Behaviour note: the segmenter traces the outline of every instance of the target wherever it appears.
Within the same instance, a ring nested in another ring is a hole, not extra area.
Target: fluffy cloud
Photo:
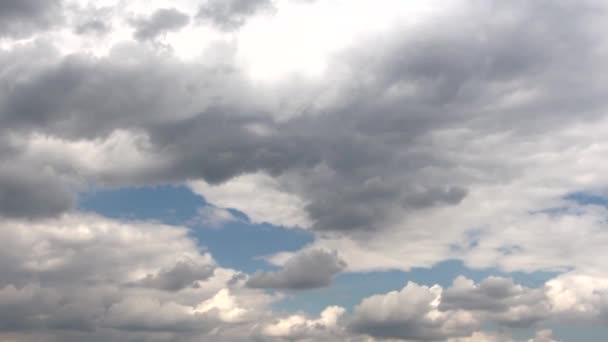
[[[221,29],[230,31],[238,28],[246,22],[247,18],[260,12],[269,10],[273,8],[273,2],[269,0],[207,0],[199,10],[198,17],[211,23]]]
[[[514,283],[511,279],[490,277],[476,283],[461,276],[456,279],[451,287],[446,288],[436,285],[429,287],[410,282],[401,290],[376,295],[363,299],[356,308],[347,326],[351,331],[371,336],[382,340],[433,341],[467,342],[472,341],[517,341],[507,333],[514,327],[519,328],[542,327],[543,324],[556,324],[564,327],[570,324],[604,324],[607,316],[607,286],[606,277],[567,273],[548,281],[543,287],[529,288]],[[557,341],[550,329],[539,329],[528,342]],[[489,324],[499,327],[508,334],[495,334],[476,330],[480,327]]]
[[[246,285],[253,288],[297,289],[308,289],[312,288],[325,287],[330,285],[335,275],[346,268],[346,264],[339,257],[335,251],[317,250],[306,250],[294,255],[286,261],[282,269],[278,271],[258,271],[249,278]]]
[[[161,270],[155,275],[150,274],[134,284],[146,287],[152,287],[172,291],[177,291],[189,286],[195,285],[197,281],[208,279],[213,273],[213,266],[206,264],[202,264],[189,261],[180,261],[170,268]]]
[[[0,4],[0,37],[13,36],[17,38],[23,38],[38,30],[45,29],[59,23],[63,14],[60,10],[63,0],[7,0]]]
[[[532,289],[516,285],[511,279],[494,277],[487,278],[477,285],[472,281],[462,277],[457,277],[450,288],[446,289],[443,293],[441,299],[440,309],[445,311],[462,309],[472,311],[483,312],[486,320],[490,320],[503,325],[521,327],[528,327],[539,321],[547,318],[550,307],[543,289]]]
[[[166,32],[176,31],[182,28],[188,24],[190,20],[189,16],[175,9],[158,9],[148,18],[142,18],[132,21],[135,28],[135,32],[134,34],[137,39],[142,40],[152,39]]]
[[[264,307],[271,299],[267,296],[229,283],[237,272],[218,268],[209,254],[200,251],[196,244],[188,235],[187,229],[140,222],[120,222],[91,215],[74,214],[36,222],[13,220],[3,222],[0,228],[0,236],[7,245],[0,253],[0,271],[3,275],[0,285],[0,330],[7,332],[27,332],[46,329],[48,338],[60,340],[66,335],[87,333],[92,337],[128,340],[140,333],[158,333],[159,337],[165,336],[165,340],[206,333],[224,324],[230,324],[237,318],[241,321],[248,319],[241,306],[246,306],[251,310]]]
[[[428,1],[424,6],[398,1],[307,2],[295,5],[290,1],[103,1],[43,1],[23,0],[0,3],[0,236],[9,248],[0,251],[3,328],[11,339],[48,340],[38,335],[21,336],[24,329],[57,331],[54,340],[83,340],[87,329],[98,328],[97,340],[171,340],[179,330],[193,339],[209,333],[218,340],[228,333],[255,331],[242,309],[260,306],[269,297],[249,287],[294,288],[326,286],[347,262],[351,271],[429,267],[445,259],[459,259],[472,268],[496,267],[506,271],[571,270],[540,289],[525,288],[506,279],[491,278],[476,284],[460,277],[449,289],[411,284],[402,290],[363,301],[355,313],[351,329],[384,338],[442,339],[490,336],[480,332],[472,335],[481,316],[504,327],[536,325],[548,320],[606,323],[604,246],[608,243],[605,206],[581,203],[568,194],[595,192],[605,196],[608,146],[606,107],[606,5],[601,1]],[[121,222],[75,213],[77,193],[90,187],[158,184],[186,183],[214,204],[221,219],[230,207],[246,213],[252,221],[309,229],[317,240],[278,271],[254,274],[248,281],[229,282],[237,272],[222,269],[179,228],[136,222]],[[285,338],[323,323],[300,315],[284,329]],[[278,324],[275,318],[263,317],[256,327]],[[274,77],[258,81],[259,65]],[[340,256],[307,251],[318,249],[337,250]],[[262,13],[273,13],[266,18],[247,21]],[[551,339],[544,332],[537,339]]]
[[[536,333],[536,334],[535,338],[528,340],[528,342],[558,342],[553,338],[553,334],[551,330],[541,330]]]
[[[353,331],[381,338],[390,338],[406,340],[431,341],[446,339],[450,337],[467,336],[471,335],[479,323],[472,315],[466,312],[452,311],[448,312],[437,310],[441,299],[441,290],[440,286],[427,287],[410,282],[402,290],[392,292],[382,295],[377,295],[364,299],[355,309],[353,320],[350,327]]]
[[[214,185],[201,181],[191,183],[192,190],[204,196],[206,200],[224,208],[232,208],[244,212],[253,223],[270,223],[276,226],[310,228],[310,220],[305,211],[305,203],[301,198],[280,188],[280,183],[272,177],[262,173],[251,174],[238,176],[220,184]],[[251,202],[252,197],[257,199]]]
[[[335,341],[365,341],[367,337],[414,341],[491,341],[493,335],[475,331],[485,324],[498,324],[505,327],[538,326],[544,323],[587,322],[602,323],[608,315],[608,283],[605,277],[575,273],[561,275],[551,280],[544,287],[529,288],[516,284],[511,279],[491,277],[477,283],[462,277],[457,278],[451,287],[425,286],[410,282],[402,290],[367,297],[349,314],[341,307],[329,306],[316,318],[302,314],[278,315],[269,310],[268,304],[277,299],[247,287],[256,277],[268,287],[303,287],[330,281],[332,273],[318,276],[326,265],[337,265],[338,270],[345,266],[334,252],[311,250],[292,257],[280,271],[245,278],[241,273],[218,266],[209,254],[200,250],[186,228],[137,221],[123,222],[91,215],[73,213],[52,219],[29,220],[17,219],[5,220],[0,226],[0,237],[6,244],[0,253],[0,333],[19,341],[77,341],[83,339],[133,341],[193,341],[203,339],[222,341]],[[552,341],[551,333],[541,330],[533,341]],[[507,338],[496,337],[497,342]]]
[[[331,306],[322,311],[318,319],[311,319],[301,315],[294,315],[284,318],[279,319],[275,322],[267,324],[263,327],[261,332],[263,336],[289,341],[329,341],[333,339],[340,338],[344,339],[345,336],[339,324],[341,318],[345,311],[343,307]]]

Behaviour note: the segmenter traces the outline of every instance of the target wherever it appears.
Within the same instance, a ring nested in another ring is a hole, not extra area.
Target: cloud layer
[[[399,1],[242,1],[149,1],[13,0],[0,2],[0,239],[6,247],[0,250],[0,340],[34,341],[239,341],[322,340],[515,341],[509,332],[519,328],[539,331],[530,341],[557,341],[546,327],[552,324],[605,325],[608,272],[605,267],[607,155],[606,4],[602,1],[428,1],[423,5]],[[228,208],[243,212],[251,223],[307,230],[315,237],[309,247],[266,257],[280,269],[247,274],[218,265],[186,228],[141,221],[112,220],[79,210],[78,194],[91,189],[157,185],[185,184],[211,204],[200,212],[204,223],[218,227],[234,218]],[[460,259],[470,268],[494,268],[503,271],[552,271],[560,274],[540,287],[525,287],[508,278],[490,277],[479,282],[458,276],[450,287],[412,282],[397,291],[369,296],[350,312],[329,302],[319,315],[273,312],[271,304],[281,299],[281,290],[328,287],[339,273],[429,267],[449,259]],[[481,331],[488,324],[502,328],[499,334]],[[584,201],[591,194],[600,201]]]

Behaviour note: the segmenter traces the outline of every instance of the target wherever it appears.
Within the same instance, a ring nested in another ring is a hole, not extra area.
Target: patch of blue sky
[[[581,206],[590,205],[601,206],[608,207],[608,195],[601,192],[573,192],[561,197],[562,199]],[[534,215],[535,214],[560,215],[570,212],[572,212],[572,207],[568,205],[564,205],[562,206],[552,207],[546,208],[539,210],[530,211],[529,213]]]
[[[604,194],[599,192],[575,192],[564,196],[564,199],[574,202],[581,205],[589,205],[608,206],[608,194]]]
[[[240,220],[227,222],[220,227],[205,227],[201,220],[195,220],[199,214],[199,209],[207,205],[203,197],[197,195],[184,186],[161,185],[156,186],[98,190],[81,194],[79,204],[80,210],[91,211],[111,218],[141,220],[150,220],[175,225],[189,225],[192,229],[192,236],[200,243],[201,247],[208,249],[220,265],[251,273],[259,269],[267,270],[276,269],[259,257],[283,251],[296,251],[313,241],[313,235],[302,230],[286,229],[266,224],[250,224],[243,213],[232,211]],[[530,287],[540,286],[556,274],[548,272],[522,273],[505,273],[495,269],[473,270],[466,267],[461,261],[449,260],[438,264],[430,268],[416,268],[406,272],[396,270],[365,273],[347,273],[339,275],[331,287],[301,291],[287,291],[287,298],[274,304],[273,309],[283,312],[299,311],[316,315],[328,305],[339,305],[350,309],[364,298],[373,295],[401,289],[409,280],[424,285],[433,285],[450,286],[455,277],[463,275],[478,282],[491,275],[510,277],[517,282]]]
[[[436,284],[446,287],[450,286],[455,278],[461,275],[478,282],[490,276],[510,277],[517,283],[530,287],[540,287],[548,280],[555,277],[558,273],[548,272],[536,272],[530,273],[518,272],[506,273],[494,268],[477,270],[468,268],[460,260],[449,260],[437,264],[430,268],[414,268],[406,272],[397,270],[363,273],[347,273],[339,275],[331,287],[310,290],[288,291],[286,299],[276,303],[274,308],[279,311],[291,312],[299,310],[311,314],[316,314],[324,309],[328,305],[338,305],[350,309],[360,302],[364,298],[376,294],[380,294],[401,289],[410,281],[423,285],[431,286]]]
[[[546,327],[552,330],[555,338],[559,341],[570,342],[595,342],[606,341],[608,334],[608,327],[598,325],[592,326],[587,325],[583,326],[579,326],[572,324],[551,324]]]
[[[250,224],[244,214],[235,211],[231,212],[241,219],[223,224],[221,228],[205,226],[202,220],[197,220],[200,208],[208,205],[202,197],[195,194],[184,186],[161,185],[159,186],[135,187],[112,189],[101,189],[81,194],[79,200],[79,210],[94,212],[104,216],[118,219],[149,220],[174,225],[185,225],[192,228],[191,234],[199,243],[211,253],[221,266],[235,269],[250,273],[258,269],[271,269],[272,267],[258,257],[284,251],[295,251],[312,242],[313,238],[311,234],[302,230],[281,228],[266,224]]]

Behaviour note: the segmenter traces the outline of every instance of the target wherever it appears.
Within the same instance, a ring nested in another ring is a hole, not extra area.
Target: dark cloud
[[[220,280],[211,278],[215,264],[209,255],[199,253],[197,244],[189,238],[187,229],[137,222],[123,223],[94,216],[79,215],[73,216],[66,215],[57,219],[33,222],[25,220],[4,220],[0,229],[0,237],[7,245],[0,253],[0,272],[4,275],[0,281],[0,332],[29,332],[44,331],[47,338],[61,340],[62,334],[109,338],[106,329],[122,332],[112,340],[126,340],[139,332],[156,333],[157,337],[149,336],[144,341],[168,334],[165,341],[175,338],[175,334],[203,333],[212,327],[223,324],[216,311],[193,313],[192,308],[213,296],[225,284]],[[136,273],[154,274],[143,279],[135,287],[130,281]],[[195,281],[201,281],[207,288],[191,288],[189,293],[176,292],[191,285]]]
[[[142,18],[131,21],[135,28],[135,32],[134,35],[137,40],[145,40],[152,39],[166,32],[178,31],[190,22],[190,17],[186,14],[179,11],[173,8],[169,8],[165,9],[158,9],[147,18]]]
[[[199,10],[198,17],[203,20],[208,21],[213,25],[223,30],[235,30],[244,24],[249,17],[261,12],[274,9],[271,1],[267,0],[208,0],[203,4]]]
[[[334,276],[344,269],[347,265],[338,257],[337,253],[323,250],[305,250],[295,255],[289,259],[281,270],[272,272],[258,271],[249,278],[246,284],[248,287],[255,288],[292,289],[309,289],[329,286],[333,280]]]
[[[196,286],[198,281],[202,281],[207,279],[213,275],[214,268],[212,265],[204,264],[197,264],[192,262],[180,261],[170,268],[162,270],[156,274],[151,274],[140,280],[134,283],[134,285],[146,287],[150,287],[170,291],[178,291],[185,288]]]
[[[454,282],[453,286],[444,291],[439,308],[443,310],[465,310],[482,312],[487,320],[493,320],[499,324],[518,327],[529,327],[541,320],[546,319],[550,311],[550,307],[545,292],[543,288],[534,289],[515,284],[511,278],[490,277],[477,284],[460,276]]]
[[[467,7],[457,15],[433,19],[419,27],[416,34],[404,34],[400,27],[372,39],[363,39],[329,61],[328,73],[335,71],[335,81],[272,87],[264,93],[231,63],[213,66],[171,58],[143,44],[121,44],[106,57],[96,58],[81,53],[61,58],[41,49],[36,53],[18,50],[2,53],[0,82],[4,91],[0,97],[0,129],[26,135],[34,132],[70,140],[100,141],[117,131],[144,137],[134,147],[146,162],[135,166],[126,160],[111,167],[79,169],[65,159],[62,165],[50,165],[57,170],[72,169],[66,176],[85,182],[125,185],[188,181],[202,178],[215,185],[242,174],[261,171],[280,178],[280,188],[303,199],[315,231],[376,231],[400,221],[414,210],[459,204],[477,182],[507,179],[518,171],[498,165],[486,165],[472,157],[460,158],[461,151],[437,141],[437,135],[446,130],[467,130],[467,138],[508,131],[514,141],[537,139],[538,133],[601,116],[606,82],[595,76],[605,60],[592,43],[599,38],[592,25],[597,18],[586,3],[518,2],[506,4],[492,1]],[[229,26],[233,14],[248,16],[269,5],[265,2],[212,1],[204,5],[200,15]],[[139,37],[152,37],[166,30],[181,27],[184,16],[166,8],[139,22]],[[520,87],[534,89],[534,101],[509,104],[508,99]],[[269,134],[261,134],[249,128],[262,126]],[[494,19],[496,12],[510,15]]]
[[[63,13],[60,11],[63,0],[3,0],[0,4],[0,37],[12,36],[18,38],[23,38],[37,31],[47,29],[52,26],[61,22]]]
[[[92,34],[99,35],[104,34],[109,32],[111,28],[103,20],[94,19],[85,22],[77,26],[74,31],[78,34]]]
[[[441,289],[436,286],[431,288],[413,283],[409,283],[400,291],[390,292],[384,295],[378,295],[366,298],[356,307],[350,325],[350,329],[355,332],[383,339],[398,339],[418,341],[440,341],[452,337],[461,337],[471,335],[478,323],[467,314],[462,312],[441,313],[437,311],[435,303],[440,296]]]
[[[10,217],[33,218],[37,218],[57,215],[71,209],[75,203],[75,192],[70,187],[69,183],[64,180],[51,169],[34,169],[29,165],[22,165],[18,168],[13,165],[9,166],[0,166],[0,216]]]

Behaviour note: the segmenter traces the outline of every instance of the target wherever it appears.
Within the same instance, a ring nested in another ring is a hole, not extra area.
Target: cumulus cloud
[[[189,261],[179,261],[173,266],[167,269],[162,269],[156,274],[149,274],[144,278],[134,283],[140,286],[157,288],[170,291],[177,291],[189,286],[196,286],[198,281],[206,280],[213,275],[214,265],[204,264],[199,264]]]
[[[95,340],[125,340],[166,341],[204,335],[223,325],[242,324],[251,321],[254,313],[256,319],[267,320],[263,310],[272,299],[264,294],[230,282],[239,272],[218,267],[210,255],[201,251],[185,228],[140,222],[122,222],[91,215],[74,214],[39,221],[35,223],[19,220],[5,220],[0,226],[0,236],[7,245],[0,253],[0,272],[4,275],[0,281],[0,332],[5,333],[22,333],[26,335],[44,329],[43,340],[55,341],[88,338]]]
[[[606,316],[606,287],[605,278],[571,273],[567,273],[549,281],[539,288],[529,288],[514,283],[512,279],[491,277],[476,283],[461,276],[456,279],[451,287],[446,288],[436,285],[429,287],[410,282],[401,290],[376,295],[363,299],[355,309],[347,327],[352,331],[381,339],[395,340],[464,342],[473,341],[518,341],[508,333],[514,328],[538,328],[545,324],[556,324],[562,326],[573,323],[592,322],[603,324]],[[528,342],[557,341],[551,330],[540,328]],[[487,324],[498,325],[503,333],[492,333],[476,330]],[[593,294],[589,292],[590,287],[594,289]]]
[[[544,329],[546,330],[541,330],[537,332],[535,338],[528,340],[528,342],[559,342],[553,338],[553,334],[551,330]]]
[[[238,176],[219,184],[209,184],[203,181],[192,182],[190,186],[192,190],[201,195],[208,201],[222,207],[236,209],[246,214],[252,223],[270,223],[274,225],[293,228],[310,228],[311,223],[305,211],[305,202],[296,195],[288,192],[280,187],[280,183],[269,175],[262,173],[256,173]],[[256,197],[256,201],[249,201],[251,197]]]
[[[382,295],[377,295],[364,299],[355,309],[350,327],[353,331],[380,338],[425,341],[443,340],[450,337],[467,336],[471,335],[479,323],[472,315],[466,312],[453,311],[447,312],[437,310],[441,299],[441,287],[437,286],[429,287],[420,285],[410,282],[402,290],[392,292]]]
[[[520,327],[528,327],[539,321],[547,318],[550,308],[544,289],[532,289],[517,285],[509,278],[490,277],[477,284],[463,277],[457,277],[450,288],[446,289],[442,295],[440,309],[445,310],[463,309],[471,311],[485,312],[486,320],[492,320],[499,324]]]
[[[293,315],[285,318],[281,318],[264,326],[261,331],[261,335],[272,338],[293,341],[313,340],[318,341],[330,341],[333,336],[333,339],[340,338],[344,339],[345,337],[339,322],[345,312],[344,308],[336,306],[331,306],[322,311],[319,318],[313,319],[300,315]]]
[[[275,271],[258,271],[249,278],[246,285],[253,288],[296,289],[308,289],[329,286],[333,280],[334,276],[346,268],[346,263],[339,258],[338,254],[334,251],[318,250],[315,249],[311,250],[305,250],[294,255],[288,259],[281,270]]]
[[[246,20],[251,16],[263,11],[267,11],[273,9],[273,2],[268,0],[207,0],[199,9],[198,17],[209,22],[220,29],[229,31],[236,29],[245,24]]]
[[[184,27],[190,22],[190,18],[187,14],[183,13],[176,9],[172,8],[168,8],[164,9],[158,9],[147,18],[141,18],[133,20],[133,25],[135,28],[134,36],[139,40],[143,40],[152,39],[164,33],[178,30]]]
[[[608,243],[605,206],[577,202],[567,194],[606,189],[608,122],[606,115],[606,4],[601,1],[430,1],[423,8],[410,2],[379,0],[369,4],[314,1],[302,6],[289,1],[176,1],[174,10],[163,1],[119,1],[107,15],[90,1],[47,1],[21,0],[0,3],[0,239],[9,247],[0,251],[3,334],[17,334],[16,340],[175,340],[178,331],[221,338],[240,329],[239,338],[263,326],[286,326],[280,338],[319,339],[323,318],[263,318],[255,325],[248,320],[268,297],[254,288],[310,288],[329,285],[340,270],[361,271],[429,267],[445,259],[459,259],[472,268],[496,267],[504,271],[571,271],[534,290],[500,277],[476,283],[460,277],[447,289],[411,284],[399,291],[366,299],[357,307],[349,330],[382,338],[437,339],[490,337],[478,329],[481,318],[504,328],[536,326],[550,320],[606,323],[604,246]],[[221,268],[188,237],[187,229],[137,222],[119,222],[77,213],[76,193],[92,187],[162,184],[186,183],[212,203],[221,219],[231,207],[247,214],[252,222],[304,228],[315,234],[315,242],[274,272],[258,272],[245,281],[243,274]],[[277,77],[261,81],[252,76],[258,64]],[[268,23],[247,21],[269,10]],[[277,42],[297,41],[304,48],[285,47]],[[22,334],[45,330],[54,337]],[[268,39],[268,31],[279,32],[283,39]],[[162,44],[148,43],[162,35]],[[552,339],[541,331],[537,339]],[[338,250],[339,255],[318,250]]]
[[[43,30],[61,22],[62,13],[61,8],[64,0],[5,0],[0,5],[0,37],[13,36],[17,38],[23,38],[39,30]]]
[[[59,175],[51,169],[42,170],[26,169],[12,165],[10,166],[0,167],[0,215],[10,217],[35,218],[57,215],[70,209],[74,206],[76,198],[74,193],[70,188],[70,182]]]

